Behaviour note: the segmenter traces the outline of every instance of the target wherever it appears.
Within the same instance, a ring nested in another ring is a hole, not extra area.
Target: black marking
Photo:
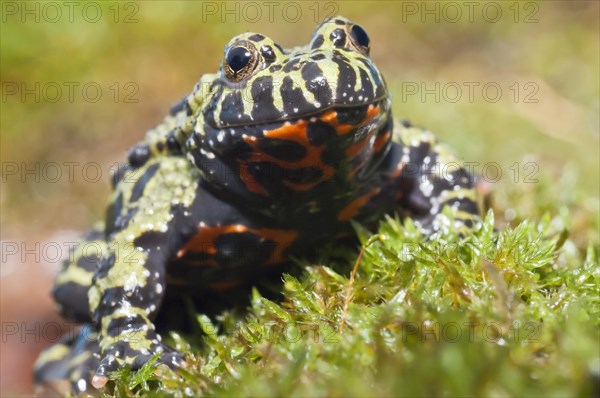
[[[285,171],[279,166],[271,162],[254,162],[248,164],[248,170],[251,178],[269,191],[277,192],[283,189],[282,181],[284,176]]]
[[[135,247],[149,249],[149,264],[147,267],[160,265],[164,261],[164,257],[168,253],[163,248],[173,248],[182,247],[185,239],[195,233],[196,227],[189,224],[189,216],[184,215],[185,209],[183,205],[180,204],[171,206],[172,219],[168,222],[168,232],[154,231],[148,231],[135,238],[133,243]]]
[[[128,316],[115,318],[111,318],[107,326],[108,336],[115,337],[126,331],[133,330],[140,325],[144,325],[145,321],[140,314],[135,314]],[[112,292],[108,291],[106,295],[107,296],[111,295]]]
[[[101,247],[99,244],[92,242],[83,243],[85,250],[83,255],[77,259],[76,266],[87,271],[91,271],[95,272],[98,263],[101,258],[102,253],[101,251]]]
[[[271,139],[263,139],[259,141],[259,148],[271,156],[278,159],[290,162],[294,162],[302,160],[306,156],[307,152],[306,148],[297,142],[287,140],[270,138]]]
[[[106,213],[106,217],[105,221],[106,225],[106,231],[105,233],[107,238],[115,231],[117,230],[117,218],[119,218],[123,208],[123,197],[122,193],[119,193],[116,198],[109,206]]]
[[[118,184],[123,178],[126,173],[130,168],[128,163],[124,163],[126,164],[119,164],[117,168],[113,173],[111,177],[111,181],[112,187],[114,190]]]
[[[472,214],[478,214],[479,210],[478,209],[477,203],[472,200],[468,198],[453,198],[444,202],[443,204],[448,206],[455,207],[462,211]]]
[[[113,223],[110,227],[110,230],[107,226],[107,236],[113,232],[116,231],[125,229],[130,221],[135,215],[139,209],[136,207],[131,207],[127,209],[125,214],[120,213],[114,214],[114,218]]]
[[[235,92],[227,94],[227,96],[223,99],[220,117],[221,122],[234,124],[235,123],[246,123],[251,121],[250,117],[244,113],[244,100],[241,91],[235,91]]]
[[[406,119],[404,119],[400,121],[401,125],[406,128],[410,128],[412,127],[412,123],[408,120]]]
[[[180,262],[192,265],[200,265],[202,266],[211,265],[210,262],[212,255],[208,253],[199,251],[188,250],[182,258],[176,260],[175,264],[179,264]],[[169,276],[174,276],[172,272],[172,267],[169,270]]]
[[[275,61],[276,57],[272,47],[271,47],[267,45],[263,45],[260,50],[263,57],[268,64],[269,64]]]
[[[203,110],[202,112],[205,117],[206,122],[212,126],[216,126],[218,124],[217,115],[214,115],[218,104],[222,103],[222,97],[224,89],[224,85],[220,84],[215,87],[215,92],[210,101]],[[210,91],[213,91],[213,87],[215,83],[212,83]],[[187,147],[189,141],[185,143]]]
[[[159,164],[153,164],[147,168],[142,176],[138,180],[133,187],[130,199],[130,203],[136,202],[143,194],[145,188],[147,184],[157,171],[159,168]]]
[[[473,220],[472,219],[468,219],[460,218],[456,217],[458,218],[455,218],[455,221],[459,221],[460,222],[468,228],[473,228],[474,224]],[[479,211],[477,207],[476,209],[477,213],[472,213],[474,214],[478,214]]]
[[[53,286],[52,293],[55,301],[59,304],[62,315],[68,319],[77,322],[82,323],[91,321],[88,294],[89,286],[82,285],[74,282],[67,282]],[[96,264],[94,264],[95,269]]]
[[[358,61],[362,63],[368,71],[370,76],[375,80],[372,82],[376,89],[375,96],[376,98],[380,98],[386,95],[386,86],[380,75],[375,68],[373,64],[368,61],[368,60],[363,58],[359,58]]]
[[[284,111],[287,115],[302,114],[310,112],[315,108],[314,105],[306,101],[302,87],[293,87],[293,80],[288,76],[286,76],[280,88],[280,93],[283,101]],[[298,112],[294,112],[294,108],[298,110]]]
[[[251,90],[252,102],[252,117],[254,121],[269,121],[278,119],[282,116],[279,110],[274,106],[273,90],[274,88],[272,76],[267,76],[256,79],[252,84]]]
[[[99,364],[99,349],[98,339],[94,337],[95,330],[89,325],[83,327],[79,333],[75,335],[71,333],[66,334],[57,344],[63,345],[69,349],[62,357],[43,362],[41,367],[35,369],[35,373],[34,377],[36,384],[49,386],[58,380],[66,381],[70,381],[71,387],[74,392],[74,395],[79,396],[84,393],[88,395],[93,395],[90,384],[86,383],[83,385],[75,380],[75,375],[85,380],[90,381]],[[81,353],[88,357],[82,361],[73,363],[73,358],[80,358]]]
[[[343,57],[337,52],[333,56],[333,61],[338,67],[338,80],[336,90],[336,97],[348,103],[352,103],[358,100],[354,89],[357,77],[354,68],[350,67],[347,61],[344,61]],[[351,96],[353,100],[350,100]]]
[[[131,166],[135,168],[138,168],[142,166],[147,162],[150,157],[150,147],[146,144],[140,144],[136,145],[129,150],[128,157],[128,161]]]
[[[409,153],[410,163],[415,166],[421,166],[425,157],[427,157],[430,151],[431,147],[430,142],[420,142],[418,146],[411,146],[409,149]],[[432,164],[434,159],[431,159],[430,164]]]
[[[265,240],[261,237],[249,232],[243,232],[241,233],[228,233],[220,235],[214,239],[214,245],[216,250],[215,259],[220,266],[231,268],[238,268],[252,264],[265,264],[271,256],[274,250],[274,245],[272,241]]]
[[[321,60],[326,58],[324,54],[322,53],[317,53],[319,54],[315,54],[310,57],[312,60],[317,61]]]
[[[313,183],[317,182],[322,178],[323,174],[323,170],[318,167],[305,167],[307,168],[293,169],[289,169],[284,171],[285,175],[285,179],[293,183],[298,184]]]
[[[251,177],[269,192],[277,192],[294,191],[293,187],[288,186],[286,183],[296,184],[313,183],[317,182],[322,178],[323,172],[319,167],[308,167],[296,169],[288,169],[271,162],[264,161],[262,162],[256,162],[248,164],[248,170]]]
[[[135,287],[134,294],[130,294],[122,287],[113,287],[106,289],[103,293],[98,307],[94,309],[94,319],[99,325],[103,315],[113,313],[114,309],[122,306],[123,298],[127,297],[127,300],[132,307],[137,308],[147,308],[159,294],[156,291],[154,283],[159,283],[153,278],[149,278],[147,287]],[[110,336],[124,331],[122,329],[112,330],[109,326],[108,331]],[[116,318],[127,320],[129,324],[138,316],[137,313],[134,317]],[[143,293],[139,291],[143,289]],[[116,324],[120,324],[119,320]],[[135,325],[140,327],[140,324]]]
[[[360,123],[364,120],[367,114],[368,105],[364,105],[362,106],[357,106],[349,108],[341,108],[337,110],[337,118],[339,123],[354,125],[358,125]]]
[[[281,70],[282,66],[280,65],[273,65],[269,67],[269,71],[273,73],[273,72],[277,72],[277,71]]]
[[[406,202],[406,206],[413,214],[422,216],[428,214],[431,208],[431,204],[429,199],[425,196],[423,192],[419,189],[416,183],[414,187],[410,192],[405,198]]]
[[[338,50],[334,50],[333,53],[334,54],[333,57],[334,58],[338,59],[346,63],[350,63],[350,59],[345,56],[343,52]],[[360,60],[362,60],[361,58]]]
[[[321,146],[326,144],[330,140],[336,137],[336,131],[334,127],[328,123],[318,120],[313,123],[309,123],[307,130],[307,136],[309,141],[311,145],[317,146]]]
[[[332,92],[327,81],[323,79],[323,73],[317,62],[307,62],[302,69],[302,76],[306,83],[305,84],[306,89],[313,94],[314,98],[323,106],[327,106],[331,102]]]
[[[466,188],[471,188],[473,185],[473,178],[466,169],[462,168],[451,167],[449,166],[444,168],[444,178],[433,178],[431,182],[433,185],[432,196],[439,196],[444,191],[453,189],[456,185]],[[437,160],[437,155],[431,154],[432,159],[429,164],[431,169]],[[429,171],[425,170],[426,174]]]
[[[297,57],[290,60],[289,61],[283,68],[283,72],[288,73],[295,70],[299,70],[303,65],[305,63],[300,61],[301,59]]]
[[[264,36],[260,34],[255,34],[251,36],[248,39],[255,42],[259,42],[263,40],[264,40],[265,36]]]
[[[181,153],[181,148],[179,143],[177,140],[176,135],[175,137],[176,132],[177,131],[173,130],[168,133],[166,141],[167,148],[172,152],[177,153]]]
[[[377,153],[381,156],[385,155],[389,151],[392,140],[392,136],[391,132],[393,132],[393,118],[387,115],[387,120],[386,124],[382,126],[377,133],[377,139],[384,138],[387,133],[390,133],[384,144]]]
[[[311,48],[312,50],[320,48],[323,44],[324,42],[324,38],[322,34],[319,34],[313,41]]]
[[[92,281],[93,284],[99,279],[105,278],[112,267],[114,266],[116,259],[115,253],[111,252],[108,257],[104,257],[98,261],[98,268],[96,274],[94,274]]]
[[[337,18],[334,22],[336,23],[334,24],[341,25],[346,25],[346,22],[342,20],[338,19]]]
[[[331,33],[330,38],[331,41],[334,46],[340,48],[345,46],[346,44],[346,34],[344,30],[342,29],[336,29]]]
[[[370,78],[366,72],[366,71],[361,68],[359,70],[361,82],[361,91],[359,92],[362,96],[364,101],[369,101],[367,100],[373,99],[374,95],[373,89],[373,85]]]

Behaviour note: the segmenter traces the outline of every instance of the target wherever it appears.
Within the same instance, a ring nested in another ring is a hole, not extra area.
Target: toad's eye
[[[234,82],[240,81],[248,77],[254,70],[257,64],[257,52],[253,45],[246,43],[241,43],[230,48],[226,54],[224,68],[225,76],[230,80]]]
[[[351,29],[350,34],[352,40],[355,45],[366,54],[370,53],[369,52],[370,46],[370,40],[365,30],[359,25],[353,25]]]

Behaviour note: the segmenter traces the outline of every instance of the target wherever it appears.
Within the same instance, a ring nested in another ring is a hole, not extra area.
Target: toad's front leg
[[[93,285],[89,295],[91,307],[93,308],[93,319],[99,330],[101,360],[91,383],[97,388],[103,387],[108,380],[107,376],[109,372],[117,370],[124,365],[129,365],[136,370],[155,354],[160,353],[159,361],[173,367],[181,361],[181,355],[162,343],[151,320],[162,301],[165,289],[165,260],[148,248],[145,235],[131,242],[121,239],[113,241],[114,251],[108,258],[103,259],[101,266],[94,278]]]
[[[389,176],[394,197],[399,201],[402,211],[412,218],[419,229],[426,234],[433,237],[442,230],[451,226],[450,221],[454,223],[453,227],[461,234],[467,234],[472,227],[480,222],[480,215],[474,183],[474,176],[469,173],[462,161],[453,154],[447,146],[438,142],[432,133],[421,128],[397,123],[394,127],[393,143],[390,155],[394,166]],[[449,210],[452,220],[446,216],[445,209]]]
[[[155,354],[160,353],[158,361],[172,367],[181,362],[181,355],[162,343],[152,321],[162,302],[166,287],[166,270],[168,260],[184,242],[187,228],[185,213],[193,201],[198,178],[184,158],[162,158],[152,162],[140,169],[131,171],[116,188],[114,202],[109,213],[107,228],[109,233],[108,252],[101,260],[88,294],[92,319],[98,330],[100,347],[100,363],[92,380],[93,387],[100,388],[108,382],[108,373],[128,364],[136,370]]]

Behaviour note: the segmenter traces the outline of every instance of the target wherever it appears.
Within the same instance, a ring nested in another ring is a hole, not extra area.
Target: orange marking
[[[355,126],[348,124],[342,124],[338,122],[337,117],[337,111],[330,111],[323,115],[321,118],[322,121],[328,123],[334,127],[338,135],[342,135],[346,134],[355,128]]]
[[[270,155],[259,148],[257,144],[258,139],[255,137],[246,137],[244,140],[254,148],[251,155],[247,160],[239,161],[240,165],[240,175],[246,174],[246,179],[242,179],[250,191],[256,193],[267,194],[266,190],[257,182],[252,179],[248,172],[248,163],[263,162],[269,162],[288,170],[293,170],[310,167],[317,168],[322,170],[322,175],[318,180],[308,183],[294,183],[284,180],[283,183],[290,188],[301,191],[305,191],[310,189],[319,183],[330,178],[335,174],[335,170],[329,165],[322,161],[321,155],[325,148],[324,146],[315,147],[310,145],[306,130],[309,123],[303,119],[294,124],[286,124],[276,129],[265,132],[265,139],[282,139],[298,143],[305,148],[307,152],[304,158],[298,161],[288,161],[276,158]]]
[[[265,138],[249,137],[244,138],[245,142],[252,146],[253,150],[248,159],[238,161],[240,178],[250,192],[267,196],[268,193],[264,186],[254,179],[250,173],[249,168],[249,163],[269,162],[288,170],[295,170],[307,167],[321,169],[322,175],[318,180],[306,183],[293,183],[283,178],[283,185],[297,191],[308,191],[318,184],[329,179],[335,174],[335,170],[329,165],[322,161],[321,156],[325,148],[324,146],[315,147],[310,144],[307,134],[308,121],[300,120],[293,124],[288,122],[280,127],[264,133]],[[280,139],[295,142],[305,148],[307,152],[305,157],[298,161],[287,161],[273,157],[258,147],[258,142],[262,139]],[[321,116],[320,120],[329,124],[334,127],[338,136],[344,135],[369,123],[381,113],[380,105],[369,105],[364,119],[357,125],[339,123],[336,111],[329,111]],[[355,157],[368,147],[374,130],[362,140],[346,148],[346,156]],[[385,144],[385,138],[382,142],[375,141],[379,149]]]
[[[372,197],[376,195],[380,192],[380,188],[376,188],[371,191],[357,198],[344,207],[339,213],[337,219],[340,221],[347,221],[352,219],[358,214],[360,210]]]
[[[250,192],[265,195],[269,195],[267,191],[259,182],[255,180],[250,171],[248,166],[248,162],[238,161],[239,167],[239,174],[240,178]]]
[[[370,135],[353,144],[346,148],[345,153],[348,157],[353,158],[363,151],[366,150],[369,145],[369,140],[370,142],[371,135]]]
[[[370,143],[370,139],[375,131],[371,131],[366,137],[359,141],[353,144],[346,149],[346,155],[349,157],[354,157],[363,151],[366,150]],[[379,115],[380,111],[380,107],[378,106],[369,105],[366,116],[360,124],[354,128],[359,128],[365,125],[370,122],[374,118]],[[378,136],[373,145],[373,149],[378,152],[386,141],[387,137],[389,138],[389,131],[385,137]],[[379,142],[382,138],[384,142]]]
[[[286,124],[276,129],[265,132],[265,136],[269,138],[289,140],[292,141],[297,142],[306,146],[308,145],[308,138],[306,133],[307,121],[305,120],[301,120],[294,124]],[[251,137],[255,140],[257,138]]]
[[[382,150],[387,142],[389,141],[391,134],[392,133],[388,130],[384,134],[376,136],[375,142],[373,148],[375,152],[378,152]]]
[[[253,230],[249,231],[276,243],[275,248],[267,265],[276,264],[281,263],[285,261],[284,252],[293,242],[297,238],[298,234],[296,231],[288,230],[283,230],[264,228]]]
[[[375,117],[380,114],[381,109],[379,105],[376,106],[370,105],[367,111],[367,114],[362,124],[364,124],[369,121],[373,119]]]
[[[321,118],[321,120],[332,125],[336,130],[338,135],[342,135],[346,134],[352,130],[356,129],[365,125],[381,113],[381,109],[379,105],[374,106],[372,104],[368,107],[365,118],[357,125],[345,124],[340,123],[337,119],[337,111],[331,111],[325,114]]]
[[[406,163],[403,162],[401,160],[396,166],[396,167],[393,171],[388,177],[388,179],[392,180],[397,178],[401,176],[403,169],[406,164]]]
[[[205,227],[200,227],[196,233],[177,254],[177,258],[182,258],[188,252],[204,253],[213,256],[218,252],[215,246],[215,239],[223,234],[232,233],[241,233],[248,232],[275,243],[275,247],[271,255],[267,265],[275,264],[284,262],[284,252],[296,238],[298,234],[294,231],[265,228],[251,229],[243,225],[225,225],[227,226]],[[218,265],[212,257],[206,261],[203,265]]]

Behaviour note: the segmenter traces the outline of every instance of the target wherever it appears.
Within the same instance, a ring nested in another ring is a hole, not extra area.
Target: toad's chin
[[[294,161],[303,152],[300,148],[295,152],[294,147],[306,148],[311,147],[336,146],[340,149],[347,144],[351,144],[361,140],[366,136],[381,128],[391,118],[389,99],[362,105],[330,107],[319,112],[292,118],[281,118],[265,123],[251,124],[223,127],[214,127],[209,123],[205,123],[202,131],[195,135],[197,146],[214,155],[229,158],[237,158],[244,152],[251,152],[249,147],[258,147],[263,151],[280,160]]]

